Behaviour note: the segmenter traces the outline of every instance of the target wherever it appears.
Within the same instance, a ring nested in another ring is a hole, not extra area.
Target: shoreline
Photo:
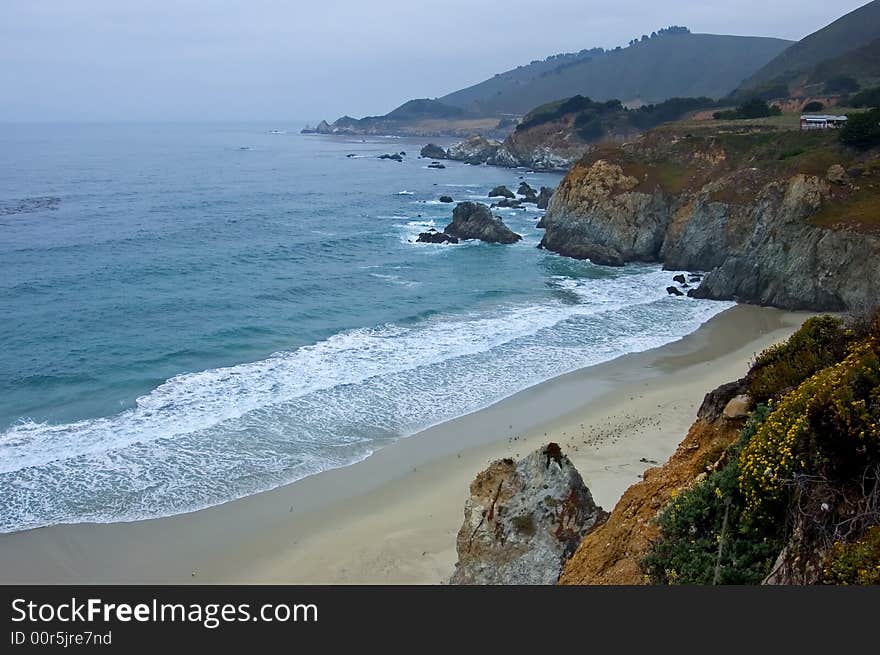
[[[666,460],[684,436],[705,393],[744,374],[753,355],[793,332],[810,314],[739,305],[715,315],[693,333],[659,348],[627,355],[542,382],[477,411],[431,427],[379,449],[365,459],[348,466],[319,473],[281,487],[194,512],[125,523],[59,525],[0,535],[0,583],[440,583],[450,576],[455,562],[455,539],[470,481],[491,460],[505,456],[522,456],[551,440],[558,441],[582,474],[596,501],[608,511],[644,469]]]

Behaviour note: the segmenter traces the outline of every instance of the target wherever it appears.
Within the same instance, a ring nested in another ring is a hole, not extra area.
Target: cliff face
[[[693,136],[658,130],[631,144],[593,151],[575,165],[554,194],[543,222],[546,232],[540,246],[565,255],[599,248],[608,260],[663,262],[668,268],[710,271],[692,294],[697,297],[735,300],[794,309],[839,310],[870,304],[880,281],[880,233],[874,220],[852,219],[854,203],[872,189],[875,157],[844,152],[829,135],[802,135],[798,133]],[[846,164],[856,177],[851,177],[841,163]]]
[[[722,387],[707,395],[701,407],[696,421],[676,451],[664,465],[646,470],[642,481],[630,487],[620,499],[606,521],[583,539],[579,548],[567,563],[559,580],[559,584],[592,585],[635,585],[647,583],[640,563],[660,531],[655,519],[659,511],[678,493],[706,475],[716,464],[728,446],[736,439],[743,422],[742,417],[737,412],[723,412],[742,389],[742,382],[737,382]]]

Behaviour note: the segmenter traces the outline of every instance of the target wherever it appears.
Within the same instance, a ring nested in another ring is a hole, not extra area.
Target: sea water
[[[561,175],[446,162],[446,169],[430,169],[417,152],[426,140],[298,135],[298,124],[119,124],[0,125],[0,532],[82,521],[110,522],[168,515],[214,505],[361,460],[380,447],[438,422],[462,415],[564,372],[675,341],[730,305],[666,295],[673,273],[652,265],[605,268],[539,250],[538,209],[496,211],[524,239],[515,245],[414,243],[419,232],[447,225],[454,205],[439,202],[440,195],[483,202],[494,185],[556,186]],[[377,159],[378,154],[406,151],[403,163]]]

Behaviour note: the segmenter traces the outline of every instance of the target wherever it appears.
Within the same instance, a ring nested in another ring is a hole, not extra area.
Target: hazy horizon
[[[770,9],[755,0],[711,7],[695,0],[673,1],[660,6],[645,1],[613,6],[593,1],[559,0],[551,12],[525,0],[475,2],[449,0],[440,12],[397,0],[383,0],[370,4],[341,0],[300,7],[276,0],[226,1],[186,0],[174,3],[131,0],[122,7],[111,0],[82,0],[73,6],[60,0],[6,0],[0,30],[0,83],[7,92],[0,109],[2,122],[300,121],[383,114],[411,98],[436,97],[479,82],[498,73],[552,54],[600,46],[611,48],[671,24],[684,25],[698,33],[731,34],[798,40],[866,3],[860,0],[833,6],[817,0],[781,0]]]

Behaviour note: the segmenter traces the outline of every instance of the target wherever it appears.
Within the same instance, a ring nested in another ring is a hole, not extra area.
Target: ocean
[[[497,210],[509,226],[525,238],[515,245],[413,243],[419,231],[448,224],[453,206],[437,199],[484,200],[494,185],[555,186],[562,176],[446,162],[446,170],[429,169],[417,153],[426,140],[298,135],[299,124],[114,124],[0,125],[0,533],[61,523],[125,521],[169,515],[215,505],[361,460],[388,443],[481,407],[560,374],[679,339],[731,304],[667,296],[673,273],[645,263],[612,269],[538,250],[540,210]],[[403,163],[377,159],[378,154],[406,151]]]

